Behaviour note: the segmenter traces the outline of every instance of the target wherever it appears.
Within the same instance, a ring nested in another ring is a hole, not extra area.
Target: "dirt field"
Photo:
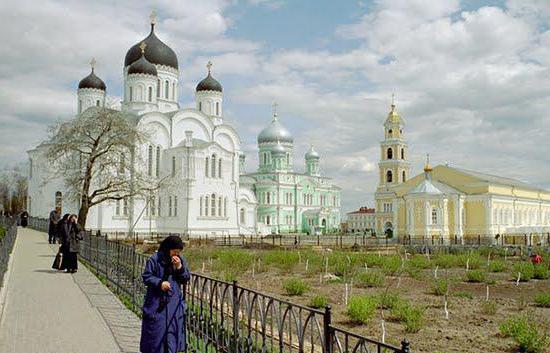
[[[333,323],[380,341],[382,316],[385,318],[386,342],[396,345],[405,337],[410,341],[413,352],[470,352],[474,353],[501,352],[516,352],[517,348],[512,339],[503,337],[499,332],[499,325],[513,315],[525,315],[537,324],[539,331],[550,335],[550,308],[535,307],[534,298],[539,293],[550,293],[550,280],[531,280],[517,284],[512,273],[514,264],[521,262],[529,264],[528,258],[507,257],[506,261],[499,255],[489,256],[490,262],[498,261],[507,268],[502,272],[491,272],[484,254],[454,255],[440,256],[432,255],[427,262],[416,255],[415,259],[425,263],[421,266],[409,256],[405,261],[402,255],[365,254],[354,252],[287,251],[227,249],[201,247],[184,250],[192,271],[226,280],[237,279],[240,285],[267,293],[298,303],[309,305],[313,296],[322,295],[327,297],[333,309]],[[422,328],[416,333],[406,332],[403,323],[393,320],[389,310],[380,310],[365,324],[354,324],[346,314],[345,295],[346,282],[349,289],[348,298],[364,295],[376,296],[383,292],[398,293],[402,299],[425,309]],[[365,271],[374,271],[384,273],[385,281],[382,286],[366,288],[360,284],[357,275]],[[287,296],[282,284],[289,278],[300,278],[310,286],[302,296]],[[449,284],[447,292],[449,319],[445,319],[444,302],[445,295],[434,295],[434,271],[436,267],[439,280],[447,280]],[[485,273],[486,279],[481,283],[467,283],[464,261],[468,262],[469,269],[476,268]],[[495,303],[496,312],[484,309],[489,285],[489,301]],[[322,279],[327,273],[340,275],[338,279]],[[392,263],[400,265],[396,272]],[[546,257],[545,261],[546,267],[550,259]],[[364,263],[370,263],[365,270]]]

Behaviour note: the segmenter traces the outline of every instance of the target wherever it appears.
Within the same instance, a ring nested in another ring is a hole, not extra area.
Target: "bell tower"
[[[395,97],[393,94],[392,99],[391,109],[384,123],[384,140],[380,143],[381,149],[379,168],[379,187],[391,187],[402,183],[408,180],[410,172],[410,164],[408,160],[408,145],[404,138],[403,130],[404,122],[396,110]]]

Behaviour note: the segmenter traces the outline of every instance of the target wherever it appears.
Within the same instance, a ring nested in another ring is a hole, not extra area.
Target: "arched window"
[[[404,148],[401,148],[401,159],[405,159],[405,152]]]
[[[393,134],[392,133],[392,129],[389,129],[388,132],[389,135]]]
[[[129,199],[125,198],[123,200],[123,215],[126,216],[128,215],[128,200]]]
[[[133,101],[133,87],[129,87],[129,101]]]
[[[222,206],[223,208],[223,200],[221,196],[220,196],[218,200],[218,216],[220,217],[223,215],[222,210],[223,212]]]
[[[200,206],[199,208],[200,212],[200,216],[203,216],[203,207],[204,199],[203,201],[204,197],[202,195],[200,198]]]
[[[160,99],[161,94],[160,96],[161,86],[161,82],[159,78],[157,81],[157,98],[158,96]]]
[[[405,182],[406,180],[406,173],[404,170],[402,173],[402,181]]]
[[[269,204],[271,203],[271,198],[270,196],[271,194],[272,193],[268,192],[266,194],[266,203]]]
[[[227,197],[225,197],[224,200],[224,217],[227,217]]]
[[[119,157],[119,174],[124,174],[125,172],[125,154],[123,153],[121,153]]]
[[[266,224],[269,225],[271,224],[271,220],[269,215],[267,215],[266,218]]]
[[[168,99],[169,97],[169,82],[167,81],[165,81],[165,98]]]
[[[222,176],[221,177],[222,171],[222,159],[220,159],[222,158],[218,159],[218,177],[221,178]]]
[[[82,111],[82,100],[79,100],[78,105],[78,112],[81,113]]]
[[[176,90],[176,86],[175,81],[172,85],[172,99],[175,100]]]
[[[391,183],[392,181],[392,172],[388,170],[386,174],[386,181],[387,183]]]
[[[211,214],[212,216],[216,216],[216,198],[215,194],[212,194],[211,199]]]
[[[202,102],[199,102],[199,111],[203,112],[202,111]]]
[[[242,208],[240,210],[240,222],[241,224],[245,224],[245,210],[246,209]]]
[[[438,218],[437,209],[435,208],[433,208],[431,212],[431,216],[432,224],[438,224]]]
[[[152,87],[149,86],[148,89],[148,101],[151,102],[152,102],[152,95],[153,95],[152,91]]]
[[[219,102],[216,102],[216,116],[219,116],[220,115],[219,110]]]
[[[216,176],[216,156],[214,153],[211,158],[212,158],[211,175],[211,177],[215,178]]]
[[[208,216],[209,214],[209,200],[210,200],[209,196],[206,196],[205,201],[205,216]]]
[[[393,157],[393,152],[392,148],[388,148],[387,153],[387,159],[392,159]]]
[[[267,153],[263,153],[263,164],[266,165],[267,163]]]
[[[174,208],[173,215],[176,216],[177,216],[178,207],[178,203],[177,200],[178,202],[177,196],[174,196]]]
[[[152,175],[153,151],[153,146],[149,145],[148,150],[148,170],[147,172],[150,177]]]
[[[208,177],[209,175],[209,165],[210,165],[209,161],[209,157],[206,157],[205,162],[205,176]]]
[[[96,106],[98,106],[99,108],[100,104],[100,100],[96,100]]]
[[[157,146],[156,151],[156,162],[155,171],[156,177],[159,177],[160,171],[160,146]]]

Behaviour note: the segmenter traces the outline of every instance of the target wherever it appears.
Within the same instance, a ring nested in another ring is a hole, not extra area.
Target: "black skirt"
[[[78,253],[74,252],[67,252],[67,269],[70,270],[77,270],[78,268],[78,256],[77,258]]]

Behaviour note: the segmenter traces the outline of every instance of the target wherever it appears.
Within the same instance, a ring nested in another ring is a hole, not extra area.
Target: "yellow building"
[[[398,237],[409,236],[417,240],[434,237],[443,241],[456,240],[461,241],[481,237],[487,242],[497,235],[510,235],[530,233],[550,233],[550,191],[540,189],[517,180],[441,165],[432,169],[427,162],[423,173],[407,180],[409,164],[406,160],[406,144],[403,138],[403,121],[395,111],[395,104],[392,108],[384,126],[386,139],[381,143],[382,153],[379,165],[380,173],[380,182],[375,195],[376,203],[376,231],[379,235],[391,233]],[[400,152],[395,160],[395,147]],[[397,126],[399,133],[393,136]]]

